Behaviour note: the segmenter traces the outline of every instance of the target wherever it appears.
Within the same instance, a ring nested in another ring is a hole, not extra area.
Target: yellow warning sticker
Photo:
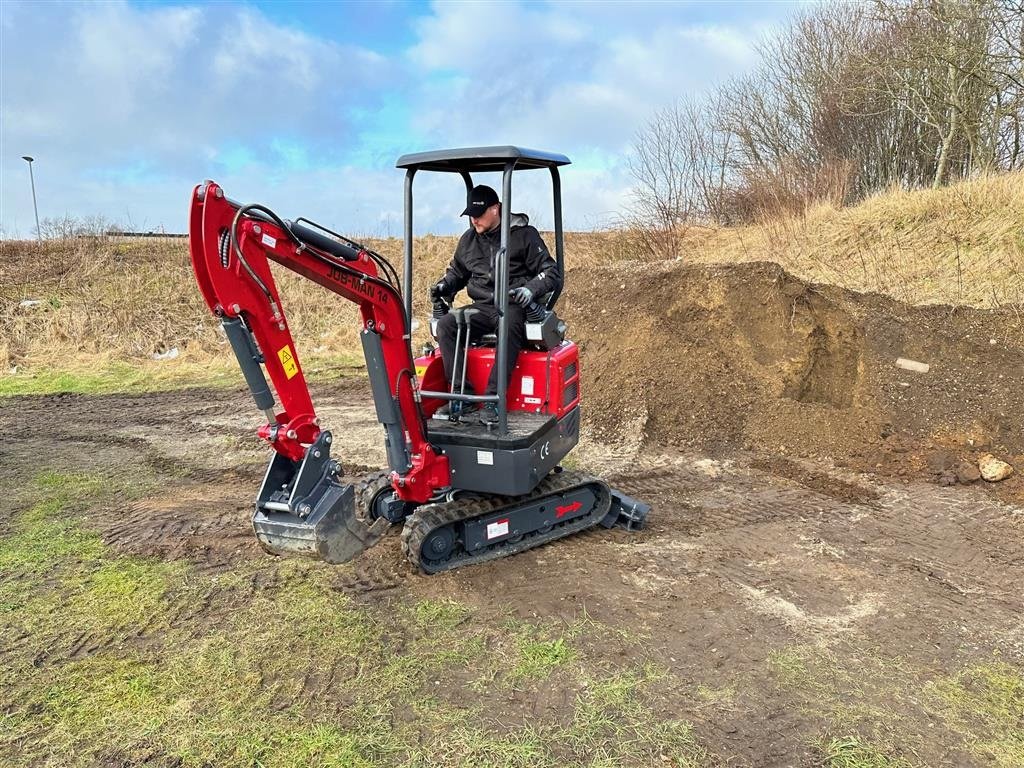
[[[416,373],[417,377],[422,377],[425,373],[427,369],[427,366],[416,366]]]
[[[287,378],[290,379],[298,373],[298,366],[294,356],[291,351],[289,346],[282,347],[277,353]]]

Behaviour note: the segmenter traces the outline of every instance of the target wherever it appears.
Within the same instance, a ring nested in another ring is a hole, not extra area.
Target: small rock
[[[173,347],[162,353],[155,353],[151,356],[153,360],[158,360],[156,361],[175,359],[180,355],[178,347]]]
[[[39,300],[26,299],[19,302],[19,308],[31,308],[39,306],[43,303]]]
[[[948,470],[943,472],[939,475],[937,483],[941,486],[951,486],[956,484],[958,477],[954,472]]]
[[[1005,479],[1013,473],[1013,467],[1007,463],[998,459],[991,454],[986,454],[979,459],[979,468],[981,477],[987,481],[992,482],[997,482]]]
[[[895,363],[897,367],[907,370],[920,373],[928,373],[930,369],[930,365],[926,363],[904,358],[898,358]]]
[[[981,478],[981,473],[978,467],[968,461],[962,461],[955,467],[955,472],[957,481],[965,485],[975,482]]]

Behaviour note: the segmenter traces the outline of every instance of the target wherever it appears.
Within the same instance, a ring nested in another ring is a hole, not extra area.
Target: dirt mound
[[[572,270],[568,281],[572,288],[563,310],[573,335],[583,349],[585,414],[593,436],[601,440],[692,447],[711,452],[742,448],[884,464],[882,453],[902,454],[947,447],[969,454],[989,447],[1010,456],[1024,453],[1024,325],[1014,312],[909,306],[884,297],[802,282],[771,262],[728,265],[627,264]],[[930,364],[928,373],[915,373],[895,366],[898,357]]]

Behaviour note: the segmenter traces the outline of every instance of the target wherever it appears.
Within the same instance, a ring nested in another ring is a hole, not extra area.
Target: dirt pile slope
[[[771,262],[734,265],[628,264],[573,270],[563,312],[584,355],[584,399],[588,420],[596,437],[612,441],[641,438],[648,443],[725,450],[736,447],[869,460],[876,450],[905,451],[907,446],[959,447],[967,451],[990,447],[1014,455],[1024,453],[1024,326],[1015,312],[908,306],[884,297],[802,282]],[[895,366],[898,357],[930,364],[928,373],[917,373]]]

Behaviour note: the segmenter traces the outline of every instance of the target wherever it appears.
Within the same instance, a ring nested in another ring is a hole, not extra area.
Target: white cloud
[[[665,4],[567,4],[549,5],[434,3],[432,15],[419,24],[421,42],[408,52],[422,79],[412,87],[416,130],[436,146],[512,143],[563,152],[585,165],[565,169],[565,213],[568,226],[586,228],[604,225],[628,203],[629,178],[625,160],[632,138],[653,112],[680,97],[690,96],[750,67],[756,61],[755,43],[765,29],[765,18],[752,13],[732,24],[688,21],[683,7]],[[541,198],[540,190],[522,199]]]
[[[420,24],[422,40],[409,54],[429,80],[431,73],[461,72],[463,77],[446,82],[442,90],[428,84],[418,91],[418,124],[424,132],[453,135],[455,141],[481,141],[480,135],[500,132],[522,142],[597,147],[616,152],[625,151],[633,134],[655,110],[681,96],[692,94],[751,65],[755,58],[753,44],[758,33],[751,22],[743,26],[691,24],[680,19],[664,18],[664,7],[646,8],[651,26],[643,24],[644,8],[638,13],[627,5],[620,5],[618,18],[610,18],[608,7],[598,7],[604,28],[599,33],[586,15],[595,9],[585,5],[563,5],[541,8],[508,4],[478,5],[440,3],[434,5],[434,15]]]
[[[34,154],[40,217],[101,214],[113,220],[182,230],[182,202],[194,182],[218,172],[231,149],[248,146],[257,156],[293,139],[335,164],[334,153],[355,135],[342,107],[348,98],[358,99],[377,78],[391,76],[385,58],[350,43],[319,38],[272,23],[258,11],[236,6],[170,7],[134,6],[124,2],[67,5],[5,3],[0,4],[3,19],[0,70],[3,153],[0,157],[0,225],[5,236],[28,236],[33,222],[23,154]]]
[[[630,183],[623,161],[633,135],[656,108],[747,68],[754,61],[752,42],[784,12],[778,6],[746,5],[730,19],[723,6],[590,3],[436,3],[412,27],[416,37],[403,54],[385,54],[357,44],[360,29],[306,31],[276,23],[255,8],[233,4],[158,6],[108,2],[59,4],[0,2],[0,127],[0,227],[4,236],[30,235],[32,218],[27,172],[19,155],[34,154],[41,216],[100,214],[139,227],[184,228],[185,204],[190,187],[204,177],[216,176],[232,195],[280,205],[283,214],[317,216],[327,225],[376,235],[381,226],[400,231],[402,174],[391,166],[392,154],[449,146],[512,143],[566,153],[577,162],[562,174],[568,227],[596,227],[622,206]],[[418,220],[423,230],[456,231],[460,181],[417,179]],[[528,210],[550,227],[550,193],[545,173],[522,175],[514,208]]]

